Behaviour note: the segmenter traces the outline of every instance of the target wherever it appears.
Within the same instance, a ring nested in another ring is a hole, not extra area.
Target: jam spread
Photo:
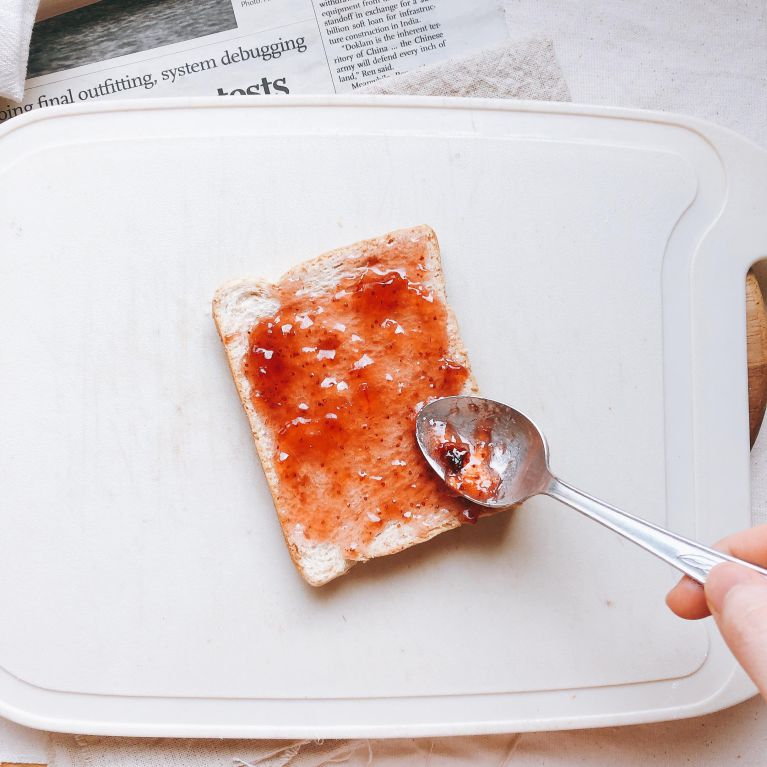
[[[446,472],[446,476],[451,478],[459,475],[469,460],[471,451],[470,447],[462,442],[457,443],[451,442],[442,442],[437,449],[437,453]]]
[[[445,482],[449,487],[468,496],[473,500],[483,502],[490,500],[495,497],[501,483],[501,476],[489,465],[494,446],[490,428],[482,423],[476,425],[471,439],[466,439],[457,433],[448,423],[435,424],[438,443],[432,454],[436,455],[445,472]],[[476,516],[473,520],[467,517],[471,521],[476,521]]]
[[[469,374],[465,367],[449,357],[446,307],[429,285],[425,240],[390,238],[385,246],[343,263],[332,284],[319,290],[299,277],[285,280],[273,288],[280,309],[251,328],[243,372],[251,385],[251,402],[274,436],[273,461],[279,480],[276,501],[287,530],[299,525],[308,541],[329,541],[341,546],[347,559],[366,559],[365,547],[390,522],[431,529],[449,514],[463,522],[476,520],[466,501],[451,493],[423,459],[414,438],[416,410],[433,398],[461,393]]]

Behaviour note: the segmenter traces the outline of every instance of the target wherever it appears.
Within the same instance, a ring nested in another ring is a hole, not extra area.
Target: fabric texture
[[[23,95],[27,60],[32,29],[39,0],[1,0],[0,5],[0,98],[6,98],[12,101],[20,101]]]
[[[220,765],[230,767],[315,767],[348,761],[356,751],[364,752],[365,759],[369,759],[369,749],[366,741],[326,741],[242,740],[224,740],[109,738],[104,737],[51,735],[48,761],[50,767],[174,767],[211,767]]]
[[[385,95],[464,96],[559,101],[570,101],[568,88],[556,59],[551,41],[546,39],[529,39],[488,49],[462,59],[455,59],[435,65],[420,68],[404,74],[382,80],[360,89],[360,93]]]

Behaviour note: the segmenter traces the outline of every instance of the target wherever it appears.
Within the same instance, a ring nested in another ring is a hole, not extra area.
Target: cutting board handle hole
[[[767,311],[765,304],[763,288],[767,286],[767,259],[755,263],[746,278],[746,321],[750,441],[753,446],[763,421],[767,402]]]

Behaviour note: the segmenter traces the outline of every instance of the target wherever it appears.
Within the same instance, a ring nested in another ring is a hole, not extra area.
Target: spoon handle
[[[715,565],[725,562],[734,562],[767,576],[767,570],[710,548],[629,514],[600,501],[553,477],[544,493],[559,500],[590,518],[640,546],[673,566],[701,584],[705,583],[710,571]]]

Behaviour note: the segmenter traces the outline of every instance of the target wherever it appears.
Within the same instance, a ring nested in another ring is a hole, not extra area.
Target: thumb
[[[734,563],[723,563],[712,569],[705,585],[706,600],[722,635],[736,658],[760,690],[763,697],[767,698],[767,577]]]

